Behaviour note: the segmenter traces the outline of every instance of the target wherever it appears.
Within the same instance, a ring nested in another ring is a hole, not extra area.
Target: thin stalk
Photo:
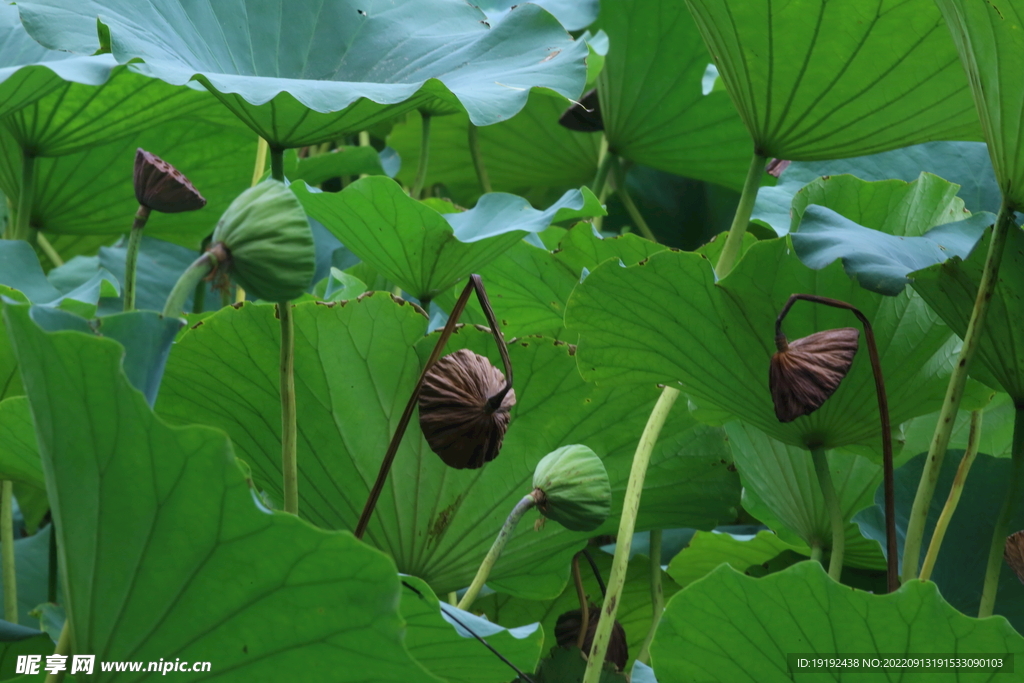
[[[195,260],[182,274],[169,295],[162,313],[163,317],[176,317],[181,315],[189,295],[199,283],[215,269],[219,260],[214,251],[206,251]],[[220,255],[226,256],[221,248]]]
[[[284,511],[293,514],[298,515],[297,446],[297,419],[294,378],[294,326],[291,306],[287,301],[277,305],[281,328],[280,372],[280,389],[282,424],[282,459]]]
[[[483,193],[486,194],[492,192],[492,187],[479,145],[479,138],[478,127],[471,122],[468,122],[468,140],[469,148],[475,171]]]
[[[763,175],[767,158],[756,151],[753,155],[737,208],[726,241],[715,268],[718,277],[723,278],[731,271],[740,254],[743,238],[746,232]]]
[[[2,562],[2,572],[4,591],[4,619],[14,624],[18,624],[18,613],[17,590],[13,519],[13,482],[5,479],[0,485],[0,562]]]
[[[129,312],[135,310],[136,290],[136,277],[137,263],[143,230],[148,220],[151,211],[149,207],[140,204],[134,218],[127,245],[126,256],[124,307],[124,311]]]
[[[618,159],[613,165],[614,167],[616,190],[623,204],[631,218],[643,236],[652,241],[657,242],[657,239],[643,217],[628,191],[626,184],[627,169],[625,163]]]
[[[456,591],[451,591],[448,595],[448,603],[452,605],[453,607],[457,606],[458,602],[458,597]]]
[[[421,113],[421,139],[420,154],[417,171],[411,191],[410,196],[415,199],[420,199],[427,174],[429,159],[430,140],[431,122],[432,118],[429,114]]]
[[[1024,493],[1024,405],[1016,405],[1011,457],[1011,472],[1005,498],[994,531],[984,581],[978,616],[982,618],[992,615],[996,597],[1007,536],[1020,499]]]
[[[633,458],[630,475],[625,493],[613,561],[600,618],[588,658],[587,666],[582,683],[599,683],[625,580],[630,552],[643,486],[652,452],[668,415],[680,393],[677,389],[665,386],[650,415]]]
[[[41,231],[37,231],[37,243],[39,247],[55,267],[61,266],[65,263],[57,251]]]
[[[27,151],[23,151],[21,182],[14,234],[16,239],[31,241],[31,216],[34,203],[35,187],[35,174],[34,170],[36,157]]]
[[[616,155],[609,152],[607,138],[602,133],[598,162],[597,169],[594,180],[591,184],[591,189],[594,194],[602,199],[607,185],[607,179],[612,166],[616,160]]]
[[[830,577],[839,582],[841,577],[843,560],[845,548],[845,530],[842,512],[832,479],[826,454],[824,448],[816,447],[811,449],[811,456],[830,519],[832,530],[832,539],[830,563],[828,572]]]
[[[950,521],[958,505],[969,471],[978,452],[982,417],[981,411],[971,411],[968,441],[966,449],[954,478],[947,500],[941,512],[932,535],[919,577],[923,581],[929,580]]]
[[[276,180],[284,182],[285,178],[284,173],[284,161],[283,157],[284,153],[284,148],[272,148],[269,150],[271,161],[271,177]]]
[[[47,601],[53,603],[57,603],[58,581],[58,566],[57,535],[55,527],[55,523],[51,517],[50,526],[50,534],[48,554],[48,572]]]
[[[371,140],[369,132],[364,130],[358,134],[358,143],[360,147],[371,147]],[[364,173],[358,175],[359,180],[366,177],[370,174]]]
[[[495,406],[499,405],[512,386],[513,377],[512,368],[507,349],[495,316],[489,302],[480,275],[473,274],[453,308],[433,350],[422,370],[403,412],[381,464],[377,478],[365,504],[354,533],[357,538],[361,539],[365,532],[407,427],[418,401],[419,394],[427,373],[440,356],[458,321],[468,302],[470,295],[475,291],[499,349],[505,370],[506,384],[502,391],[489,399]]]
[[[652,614],[651,626],[647,635],[636,658],[645,664],[649,664],[649,648],[658,627],[664,608],[664,597],[662,581],[661,554],[662,530],[658,529],[650,531],[650,575]]]
[[[1014,223],[1014,211],[1004,198],[992,236],[978,292],[959,355],[951,376],[912,507],[906,533],[903,560],[903,582],[918,577],[920,554],[926,520],[954,423],[960,404],[972,360],[978,347],[991,299],[998,281],[998,273],[1008,233]]]
[[[810,547],[810,559],[813,561],[821,562],[823,553],[823,551],[821,543],[817,541],[813,541]]]
[[[577,594],[577,598],[580,605],[581,615],[580,629],[577,638],[576,647],[582,650],[589,627],[590,623],[590,616],[589,603],[585,591],[579,564],[579,558],[582,553],[582,551],[573,555],[572,566],[572,575]]]
[[[71,647],[70,626],[69,628],[70,618],[68,614],[63,626],[54,651],[54,655],[60,655],[66,657],[70,654]],[[66,673],[70,666],[67,666],[62,669],[53,673],[48,673],[44,683],[60,683],[64,678]]]
[[[258,141],[256,157],[251,187],[259,183],[265,171],[266,163],[266,159],[269,147],[266,140],[260,137]]]
[[[469,610],[485,583],[492,569],[505,546],[510,539],[516,526],[525,513],[536,505],[539,492],[535,490],[521,499],[508,516],[491,547],[481,564],[472,582],[460,601],[457,607],[462,610]]]

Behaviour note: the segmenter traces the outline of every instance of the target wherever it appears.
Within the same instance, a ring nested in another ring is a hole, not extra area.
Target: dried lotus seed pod
[[[1007,537],[1004,549],[1004,559],[1022,583],[1024,583],[1024,530],[1013,533]]]
[[[777,338],[778,352],[771,357],[769,384],[777,418],[781,422],[789,422],[817,410],[835,391],[849,370],[858,347],[859,330],[852,328],[842,328],[819,332],[788,343],[783,335]]]
[[[510,420],[510,410],[516,401],[514,390],[510,389],[503,394],[506,385],[505,376],[485,358],[467,349],[461,349],[438,360],[427,373],[418,398],[421,429],[430,447],[448,466],[458,469],[475,469],[497,457]]]
[[[603,462],[591,449],[583,445],[568,445],[548,454],[539,462],[535,470],[533,482],[534,488],[542,493],[538,498],[537,507],[544,516],[573,531],[592,531],[603,523],[611,512],[611,497],[610,482]]]
[[[185,176],[172,165],[153,154],[138,147],[135,159],[134,170],[134,186],[136,198],[139,204],[149,209],[163,213],[174,213],[198,210],[206,206],[206,200]]]
[[[564,613],[558,617],[555,628],[556,643],[562,647],[576,647],[582,624],[582,612],[579,608]],[[604,660],[613,664],[618,671],[623,671],[629,659],[628,646],[625,630],[617,619],[613,624],[613,628]],[[600,610],[597,605],[590,603],[589,610],[588,628],[581,649],[584,654],[590,653],[600,616]]]

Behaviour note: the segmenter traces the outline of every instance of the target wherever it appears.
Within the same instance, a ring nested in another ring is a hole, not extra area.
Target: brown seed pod
[[[427,373],[418,399],[420,425],[430,447],[448,465],[457,469],[475,469],[497,457],[510,419],[510,409],[515,403],[515,394],[511,387],[503,397],[498,397],[505,387],[505,376],[485,358],[467,349],[461,349],[438,360]]]
[[[842,328],[822,331],[788,343],[783,335],[776,339],[778,350],[771,359],[769,385],[777,417],[780,422],[788,422],[817,410],[834,392],[849,370],[858,347],[859,330],[855,328]]]
[[[166,161],[138,147],[135,159],[134,172],[134,188],[138,203],[152,210],[164,213],[174,213],[198,210],[205,206],[206,200],[183,174]]]
[[[560,647],[576,647],[582,623],[582,613],[580,609],[575,609],[564,613],[558,617],[555,628],[556,642]],[[615,665],[618,671],[623,671],[628,660],[628,646],[625,632],[621,624],[616,619],[614,623],[606,654],[604,660]],[[600,610],[598,606],[590,603],[589,612],[590,616],[587,631],[581,650],[585,655],[590,652],[600,617]]]
[[[1017,576],[1022,583],[1024,583],[1024,530],[1013,533],[1007,537],[1004,552],[1004,559]]]

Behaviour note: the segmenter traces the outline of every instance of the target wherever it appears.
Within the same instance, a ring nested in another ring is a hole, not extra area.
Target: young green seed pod
[[[148,209],[163,213],[174,213],[191,211],[203,208],[206,204],[206,200],[185,176],[172,165],[153,154],[138,147],[135,159],[134,170],[134,189],[138,203]]]
[[[1022,583],[1024,583],[1024,530],[1013,533],[1007,537],[1004,549],[1004,559],[1017,576]]]
[[[232,276],[243,288],[262,300],[284,302],[298,297],[308,288],[315,270],[315,251],[311,229],[298,198],[280,181],[268,179],[245,191],[234,200],[218,222],[212,238],[212,245],[222,244],[229,254],[228,267]]]
[[[533,482],[535,490],[539,491],[537,507],[545,517],[554,521],[573,531],[592,531],[601,525],[610,514],[611,504],[610,482],[603,462],[591,449],[583,445],[569,445],[558,449],[545,456],[536,467]]]
[[[849,370],[858,347],[859,330],[852,327],[822,331],[788,343],[783,335],[776,339],[778,351],[771,358],[769,384],[777,418],[781,422],[789,422],[817,410],[835,391]]]
[[[561,647],[576,647],[582,624],[582,612],[579,608],[561,614],[557,619],[555,629],[556,642]],[[605,661],[612,663],[618,671],[623,671],[629,658],[628,651],[628,645],[625,632],[620,622],[616,620],[613,625],[611,636],[605,656]],[[589,654],[599,622],[600,609],[597,605],[590,603],[587,633],[584,637],[581,649],[584,654]]]

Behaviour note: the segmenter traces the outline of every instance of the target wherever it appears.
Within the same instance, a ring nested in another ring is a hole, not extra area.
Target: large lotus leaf
[[[1015,413],[1012,399],[1006,393],[998,393],[982,410],[982,421],[978,451],[997,457],[1010,457]],[[902,456],[912,456],[928,450],[930,445],[939,416],[939,412],[914,418],[900,425],[899,433],[893,436],[902,443]],[[970,410],[962,409],[958,412],[950,438],[948,448],[965,449],[968,443],[970,419]]]
[[[24,675],[16,675],[18,659],[20,655],[40,655],[41,659],[53,652],[54,641],[44,632],[7,622],[0,622],[0,680],[11,680],[17,683],[27,683],[31,681],[44,681],[48,674],[42,668],[36,676]]]
[[[711,58],[701,41],[697,27],[682,2],[639,2],[632,0],[603,0],[598,25],[609,35],[610,49],[598,81],[601,112],[610,150],[630,160],[679,175],[706,180],[737,189],[742,187],[752,150],[750,140],[726,93],[718,91],[703,95],[702,79]]]
[[[652,384],[609,391],[582,382],[567,345],[532,337],[510,345],[517,399],[500,457],[478,470],[450,470],[428,448],[414,416],[364,539],[389,553],[403,572],[425,579],[439,595],[467,586],[509,512],[530,489],[534,465],[547,453],[565,444],[585,443],[603,457],[613,486],[613,515],[599,533],[614,530],[636,441],[659,391]],[[410,305],[400,305],[385,293],[377,293],[340,305],[300,304],[295,307],[300,515],[324,528],[353,528],[393,431],[435,337],[423,337],[427,319]],[[159,412],[178,422],[201,422],[226,429],[259,485],[278,501],[281,491],[278,381],[279,327],[272,307],[248,304],[218,312],[184,335],[174,347],[161,390]],[[652,465],[662,474],[650,478],[641,509],[641,528],[689,526],[708,528],[732,516],[738,495],[738,479],[731,471],[723,432],[696,424],[685,411],[676,411],[666,426]],[[582,546],[587,534],[568,532],[555,523],[533,531],[538,515],[531,512],[521,523],[490,577],[488,584],[539,600],[559,593],[567,579],[570,555]],[[467,345],[501,365],[493,340],[483,332],[464,327],[451,341],[449,351]]]
[[[48,601],[49,565],[50,538],[53,526],[49,525],[36,534],[15,540],[15,563],[17,583],[18,621],[20,625],[38,626],[39,620],[30,614],[37,606]],[[4,587],[0,583],[0,601],[2,601]],[[51,652],[53,643],[51,640],[50,647]]]
[[[831,523],[809,452],[798,447],[788,446],[741,422],[731,422],[726,428],[744,490],[743,501],[744,508],[779,534],[781,539],[793,545],[819,546],[827,550],[832,544]],[[844,520],[846,541],[844,563],[850,566],[873,569],[885,569],[885,561],[878,542],[863,537],[858,526],[851,521],[855,514],[871,504],[882,477],[881,467],[861,456],[841,451],[833,451],[826,454]]]
[[[641,264],[626,268],[609,261],[593,270],[573,292],[566,309],[566,327],[580,334],[577,360],[584,377],[601,383],[676,382],[700,404],[732,414],[786,443],[803,447],[817,443],[826,448],[862,442],[876,448],[880,440],[875,388],[866,349],[861,349],[835,394],[818,411],[785,424],[776,419],[768,387],[769,362],[774,350],[775,317],[792,293],[818,294],[855,304],[871,322],[877,338],[893,424],[938,409],[959,343],[919,296],[908,291],[893,299],[865,291],[849,278],[838,263],[816,272],[802,265],[785,238],[754,243],[727,278],[718,283],[706,257],[695,253],[665,252],[655,254]],[[849,312],[800,302],[787,317],[784,331],[791,340],[822,330],[853,326],[857,322]]]
[[[483,13],[470,4],[432,0],[342,0],[325,4],[316,0],[262,2],[249,0],[217,5],[186,3],[176,0],[39,0],[19,4],[23,20],[31,35],[48,47],[91,53],[99,46],[97,37],[87,32],[98,20],[109,28],[112,54],[122,63],[137,57],[146,61],[132,68],[178,86],[195,78],[208,87],[221,101],[274,147],[296,147],[331,140],[438,99],[463,106],[476,125],[488,125],[511,117],[524,106],[530,88],[547,88],[575,100],[581,93],[586,75],[587,44],[572,38],[551,14],[533,4],[522,4],[494,27],[488,26]]]
[[[167,160],[188,177],[209,202],[201,212],[166,214],[153,212],[144,233],[194,248],[212,231],[218,218],[236,196],[251,184],[256,138],[249,130],[232,120],[225,121],[215,101],[204,107],[203,119],[181,116],[132,136],[123,136],[114,142],[57,158],[40,158],[35,161],[35,195],[31,224],[49,235],[100,235],[100,243],[113,243],[117,234],[129,231],[138,204],[134,193],[132,175],[136,148],[141,147]],[[0,191],[17,198],[21,183],[21,150],[13,135],[0,127]],[[53,246],[67,259],[81,250],[66,250],[59,240]]]
[[[0,479],[15,481],[24,485],[45,491],[45,483],[27,399],[23,396],[15,396],[0,401]]]
[[[767,0],[743,3],[714,0],[686,0],[720,73],[759,154],[790,160],[832,159],[873,153],[933,140],[980,139],[981,133],[967,83],[939,11],[931,0],[849,0],[839,3],[811,0],[780,4]]]
[[[726,683],[779,683],[801,678],[812,680],[839,680],[834,671],[794,675],[787,662],[788,655],[801,653],[825,657],[857,654],[864,657],[950,656],[954,653],[989,653],[996,656],[1014,655],[1018,660],[1024,651],[1024,639],[1001,618],[980,620],[962,615],[945,602],[933,583],[914,581],[889,595],[875,595],[846,587],[830,580],[817,562],[801,562],[784,571],[757,580],[726,566],[677,593],[668,605],[651,649],[654,668],[660,681],[695,680]],[[881,672],[844,673],[841,677],[872,683],[879,681],[924,682],[944,679],[961,683],[998,680],[998,675],[963,670],[953,674],[891,669]]]
[[[785,169],[774,187],[763,187],[759,190],[752,217],[754,221],[772,228],[780,235],[788,233],[792,220],[791,208],[795,197],[800,190],[819,177],[849,174],[866,181],[902,180],[908,183],[917,180],[922,172],[940,175],[948,181],[960,186],[956,193],[970,212],[999,211],[1001,195],[991,166],[987,146],[979,142],[955,142],[941,141],[921,144],[871,155],[837,160],[793,162]],[[872,206],[872,213],[879,213],[885,209]],[[899,186],[892,186],[897,194]]]
[[[1015,226],[1010,226],[994,294],[989,303],[989,307],[977,352],[977,362],[970,367],[972,375],[994,388],[1001,388],[1019,403],[1024,402],[1024,317],[1021,313],[1024,309],[1024,233]],[[915,291],[935,310],[957,335],[965,335],[980,284],[991,236],[990,230],[965,260],[956,258],[910,274]]]
[[[503,193],[488,194],[470,211],[443,214],[409,197],[396,182],[384,177],[367,177],[353,183],[339,193],[312,192],[304,183],[293,186],[307,213],[320,222],[352,252],[418,299],[432,298],[477,270],[517,243],[530,232],[539,232],[552,223],[601,215],[605,212],[590,190],[570,190],[556,203],[544,211],[533,209],[523,198]]]
[[[572,31],[584,29],[595,20],[598,13],[598,0],[535,0],[535,4],[543,7],[555,16],[566,29]],[[515,8],[518,0],[477,0],[474,4],[485,13],[492,24],[502,20],[510,10]]]
[[[969,471],[955,512],[949,523],[931,577],[949,603],[966,614],[977,614],[995,525],[1012,471],[1012,462],[1007,458],[995,458],[983,453],[977,456]],[[895,471],[897,537],[901,556],[911,508],[927,454],[921,453]],[[1024,630],[1024,586],[1006,563],[1002,562],[994,613],[1005,616],[1018,631]],[[936,491],[929,508],[922,548],[927,548],[963,455],[962,450],[949,450],[939,473]],[[884,537],[883,501],[879,490],[875,496],[875,504],[857,515],[856,520],[865,535],[874,538]],[[1024,530],[1024,508],[1019,507],[1010,524],[1011,531]]]
[[[794,550],[807,553],[806,546],[792,546],[770,531],[759,531],[756,535],[742,539],[727,533],[698,531],[687,546],[670,561],[667,571],[679,586],[684,587],[709,574],[721,564],[727,563],[740,572],[747,573],[754,568],[762,569],[772,559],[784,552]]]
[[[321,531],[292,516],[258,510],[225,436],[205,427],[172,428],[157,419],[120,370],[121,347],[112,341],[68,333],[44,333],[29,320],[27,307],[5,306],[4,313],[24,374],[56,525],[67,611],[74,626],[74,651],[95,653],[100,661],[175,659],[218,662],[211,676],[223,680],[255,677],[283,680],[297,670],[333,680],[434,681],[407,653],[401,643],[403,627],[397,609],[400,586],[392,561],[346,534]],[[95,672],[94,680],[111,680],[116,676]]]
[[[495,594],[476,600],[473,608],[481,611],[492,621],[503,624],[512,624],[536,621],[541,623],[546,634],[545,643],[555,646],[555,626],[560,615],[566,612],[579,609],[580,605],[575,587],[571,582],[556,599],[547,601],[533,601],[501,594]],[[626,573],[625,584],[620,595],[616,618],[626,632],[629,656],[628,671],[650,629],[652,615],[651,596],[651,563],[646,556],[635,556],[630,559]],[[585,592],[590,601],[598,605],[603,604],[603,597],[597,580],[586,559],[581,556],[580,566]],[[606,581],[610,574],[612,559],[611,554],[590,549],[602,578]],[[681,587],[667,574],[662,572],[662,589],[666,600],[674,595]],[[599,618],[599,611],[595,609],[590,618]]]
[[[453,621],[457,620],[482,637],[503,656],[521,670],[534,672],[545,640],[544,631],[535,623],[510,629],[499,626],[473,614],[448,605],[441,606],[438,599],[424,582],[414,577],[404,576],[400,612],[407,625],[405,644],[411,655],[428,670],[450,683],[493,683],[510,679],[514,672],[493,653]]]
[[[1024,209],[1024,129],[1020,114],[1020,103],[1024,93],[1024,85],[1018,75],[1024,67],[1024,32],[1020,29],[1024,16],[1024,3],[1020,0],[1004,0],[997,4],[990,2],[981,3],[959,0],[935,0],[948,25],[970,83],[997,179],[1007,201],[1016,209]]]

